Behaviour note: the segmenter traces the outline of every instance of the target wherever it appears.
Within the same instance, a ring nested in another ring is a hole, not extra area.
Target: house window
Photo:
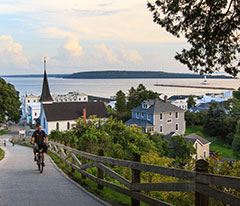
[[[179,129],[179,124],[177,122],[176,127],[176,131],[180,130]]]
[[[144,113],[142,111],[141,115],[143,119],[144,117]]]
[[[136,113],[136,118],[139,118],[139,112]]]
[[[37,116],[37,113],[35,111],[35,116]]]
[[[69,131],[70,127],[70,122],[67,122],[67,128]]]
[[[147,119],[150,120],[150,114],[147,114]]]
[[[28,103],[30,103],[30,100],[28,100]]]
[[[84,97],[84,100],[86,100],[86,97]]]
[[[79,98],[79,101],[81,101],[81,98]]]
[[[44,117],[43,122],[43,126],[45,130],[46,127],[46,121]]]
[[[178,119],[178,112],[176,112],[175,115],[176,119]]]
[[[171,113],[170,111],[169,116],[172,116],[172,112]]]
[[[168,124],[172,123],[172,119],[168,119],[167,122]]]
[[[206,158],[206,151],[204,151],[204,158]]]
[[[59,130],[59,123],[57,121],[56,126],[56,130]]]
[[[160,125],[160,133],[163,133],[163,125]]]
[[[34,100],[34,104],[36,101],[37,100]]]
[[[164,114],[160,113],[160,120],[163,120],[163,115]]]

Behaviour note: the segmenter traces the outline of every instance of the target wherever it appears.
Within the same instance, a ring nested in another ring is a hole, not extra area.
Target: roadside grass
[[[0,131],[0,136],[10,133],[10,130],[3,129],[1,130]]]
[[[2,160],[3,159],[5,154],[3,150],[0,148],[0,160]]]
[[[124,206],[131,205],[131,198],[127,196],[113,190],[106,187],[102,190],[101,191],[97,189],[97,183],[87,178],[83,180],[81,173],[77,172],[76,170],[73,174],[71,171],[71,167],[61,161],[61,159],[49,151],[48,154],[60,169],[72,179],[79,184],[84,187],[87,191],[112,205],[120,206]],[[145,204],[141,202],[141,206],[143,206],[147,204]]]
[[[221,153],[222,156],[225,157],[231,158],[235,159],[231,146],[231,145],[228,144],[223,140],[219,138],[213,137],[211,137],[205,133],[202,126],[188,126],[186,129],[185,135],[189,135],[190,134],[195,133],[200,136],[206,139],[211,142],[210,146],[210,150],[215,151]]]

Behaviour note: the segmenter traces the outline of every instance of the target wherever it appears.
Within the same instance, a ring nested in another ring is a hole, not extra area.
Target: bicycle
[[[43,149],[42,148],[40,149],[39,150],[38,145],[36,145],[36,150],[37,152],[36,157],[36,161],[38,168],[38,169],[40,172],[41,174],[43,172],[43,168],[44,168],[43,164],[43,162],[44,164],[42,155],[43,153]]]

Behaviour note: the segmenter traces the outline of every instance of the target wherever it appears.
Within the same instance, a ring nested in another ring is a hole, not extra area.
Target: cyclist
[[[35,144],[35,145],[33,149],[34,155],[34,161],[38,160],[36,158],[36,154],[38,151],[38,150],[42,149],[43,151],[42,157],[43,159],[43,166],[45,166],[44,161],[44,153],[47,152],[48,147],[47,146],[47,141],[48,141],[46,133],[42,130],[41,125],[39,125],[38,124],[37,129],[33,134],[31,140],[32,145],[34,142]]]

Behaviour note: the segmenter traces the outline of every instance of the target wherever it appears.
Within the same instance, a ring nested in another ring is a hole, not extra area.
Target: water
[[[205,86],[201,85],[202,79],[70,79],[52,78],[48,78],[50,87],[51,93],[58,94],[63,94],[67,93],[71,91],[79,91],[79,92],[102,97],[109,97],[115,95],[117,91],[121,90],[127,92],[132,86],[137,87],[140,83],[144,84],[147,88],[159,93],[163,93],[169,96],[177,94],[187,94],[200,95],[205,93],[216,92],[222,92],[222,90],[205,89],[185,88],[159,87],[154,86],[155,83],[165,84],[197,86]],[[40,95],[42,86],[42,78],[3,78],[8,82],[16,86],[15,87],[20,93],[22,96],[26,91],[29,95],[31,93],[36,95]],[[240,87],[240,79],[207,79],[209,85],[206,86],[217,87],[237,88]]]

